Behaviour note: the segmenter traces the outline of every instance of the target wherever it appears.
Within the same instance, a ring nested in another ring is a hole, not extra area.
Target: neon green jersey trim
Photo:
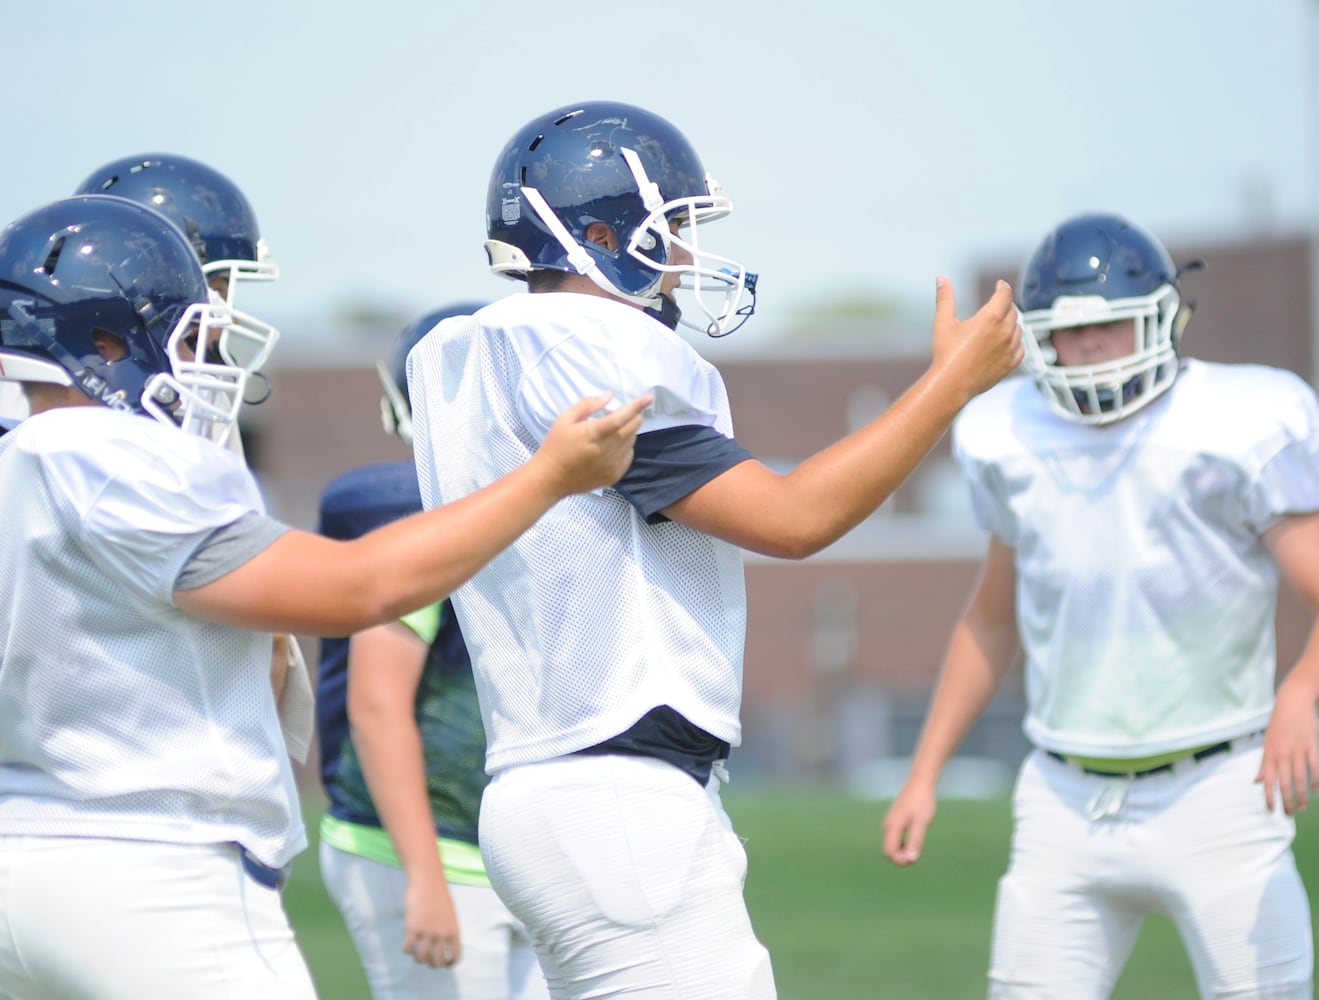
[[[383,828],[349,822],[326,814],[320,823],[320,839],[338,850],[401,869],[402,864],[389,835]],[[439,836],[437,843],[447,880],[455,884],[489,887],[490,881],[486,875],[478,845]]]
[[[428,645],[434,642],[440,630],[442,622],[442,613],[443,601],[403,616],[398,620],[410,629]]]
[[[1084,767],[1113,774],[1124,774],[1143,771],[1170,764],[1215,744],[1209,744],[1204,746],[1185,749],[1142,758],[1096,758],[1067,754],[1067,759]]]

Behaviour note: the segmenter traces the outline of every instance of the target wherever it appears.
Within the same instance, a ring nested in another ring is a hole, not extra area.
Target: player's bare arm
[[[1021,652],[1016,622],[1014,551],[995,538],[990,544],[968,609],[956,625],[907,781],[889,809],[883,823],[885,855],[896,864],[906,866],[920,860],[926,833],[935,815],[937,782],[946,764],[988,704],[1005,674],[1017,663]]]
[[[742,462],[663,511],[675,520],[761,554],[786,558],[804,558],[835,542],[876,510],[927,456],[968,400],[1009,374],[1022,360],[1021,333],[1010,287],[1004,281],[975,315],[964,321],[957,321],[953,288],[946,278],[938,279],[933,338],[934,359],[928,370],[878,419],[818,453],[787,474],[780,474],[755,461]]]
[[[1263,762],[1257,779],[1263,786],[1266,806],[1271,810],[1279,796],[1287,815],[1302,811],[1307,807],[1309,794],[1319,787],[1319,723],[1316,719],[1316,707],[1319,703],[1319,622],[1317,618],[1302,653],[1280,684],[1271,718],[1265,734]],[[1319,613],[1319,513],[1286,518],[1265,532],[1264,539],[1284,576],[1313,612]]]
[[[452,964],[461,957],[460,929],[436,841],[436,833],[427,790],[423,741],[416,722],[416,693],[427,660],[428,644],[402,622],[391,622],[356,634],[350,639],[347,706],[353,741],[373,802],[401,860],[407,881],[404,898],[405,938],[399,946],[418,961],[437,968]]]
[[[488,486],[453,503],[389,524],[357,539],[341,543],[308,532],[290,531],[241,567],[202,587],[174,592],[179,608],[197,617],[256,630],[345,635],[391,621],[443,598],[461,585],[563,497],[614,483],[629,466],[642,412],[653,400],[647,395],[596,418],[608,397],[591,397],[573,405],[555,422],[538,452],[522,466]]]

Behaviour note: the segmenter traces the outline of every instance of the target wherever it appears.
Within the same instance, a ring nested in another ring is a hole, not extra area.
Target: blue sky
[[[94,167],[122,155],[159,149],[198,157],[229,174],[250,197],[284,273],[258,304],[285,327],[287,349],[300,355],[320,350],[318,332],[338,309],[357,302],[412,315],[451,300],[495,297],[515,287],[487,274],[482,250],[485,189],[494,158],[508,137],[529,118],[568,102],[604,97],[647,106],[680,126],[735,200],[737,211],[710,231],[711,244],[761,273],[760,311],[723,349],[761,352],[810,310],[845,297],[897,298],[925,308],[937,272],[952,275],[967,313],[976,263],[1023,255],[1056,221],[1079,210],[1118,210],[1175,240],[1312,227],[1319,215],[1319,115],[1310,96],[1319,91],[1319,0],[1110,0],[1102,5],[1036,0],[994,5],[968,0],[608,4],[394,0],[209,4],[154,0],[116,4],[18,0],[5,8],[0,216],[5,221],[71,191]]]

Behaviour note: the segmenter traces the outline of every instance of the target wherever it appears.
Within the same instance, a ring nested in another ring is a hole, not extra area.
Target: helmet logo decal
[[[113,409],[128,413],[134,412],[134,407],[127,402],[125,392],[121,390],[112,390],[107,381],[93,372],[89,369],[85,368],[74,375],[74,379],[78,386],[91,398]]]

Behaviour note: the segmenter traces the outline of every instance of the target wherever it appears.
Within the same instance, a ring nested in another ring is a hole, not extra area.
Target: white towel
[[[314,732],[315,714],[315,702],[314,691],[307,664],[296,638],[290,635],[288,649],[288,669],[277,703],[286,749],[292,759],[301,765],[306,763]]]

